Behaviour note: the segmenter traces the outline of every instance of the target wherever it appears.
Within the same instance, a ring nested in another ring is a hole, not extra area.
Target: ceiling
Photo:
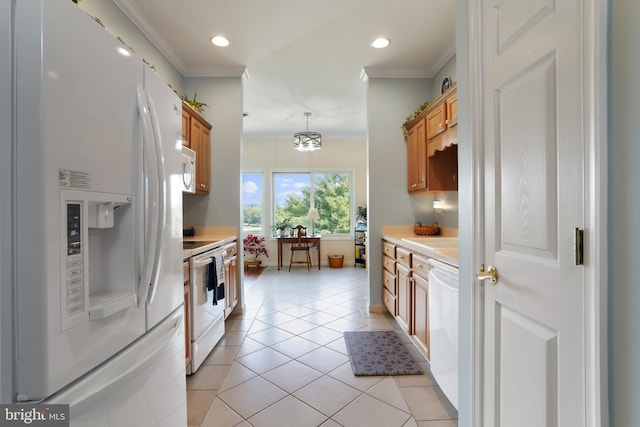
[[[141,0],[113,0],[168,59],[183,76],[244,76],[243,91],[244,117],[244,140],[292,140],[293,133],[306,129],[305,111],[311,112],[309,130],[321,132],[325,140],[364,140],[366,136],[366,86],[362,78],[364,68],[370,77],[432,77],[455,54],[455,0],[193,0],[173,1]],[[208,39],[221,33],[230,40],[230,47],[222,48],[213,46]],[[375,50],[369,44],[380,35],[391,39],[390,47]]]

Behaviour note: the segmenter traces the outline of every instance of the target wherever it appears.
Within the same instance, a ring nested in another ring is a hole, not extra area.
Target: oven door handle
[[[198,268],[203,267],[212,263],[213,262],[213,258],[212,257],[204,260],[194,260],[193,263],[194,268]]]

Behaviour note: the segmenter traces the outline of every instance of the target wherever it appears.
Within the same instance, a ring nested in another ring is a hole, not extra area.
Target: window
[[[351,235],[351,213],[353,209],[352,172],[324,172],[274,172],[273,177],[273,211],[274,224],[287,220],[294,226],[300,224],[310,227],[307,214],[310,207],[318,208],[321,218],[315,221],[315,232],[325,236]]]
[[[264,217],[263,210],[263,172],[248,172],[242,174],[242,189],[243,211],[243,236],[250,234],[254,234],[263,235],[263,230]]]

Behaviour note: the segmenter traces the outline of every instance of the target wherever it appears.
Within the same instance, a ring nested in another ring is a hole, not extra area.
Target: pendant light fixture
[[[309,132],[308,121],[309,117],[311,114],[309,111],[304,113],[307,119],[307,130],[303,132],[299,132],[294,135],[294,139],[293,143],[294,149],[302,152],[309,151],[314,151],[318,150],[322,148],[321,134],[317,132]]]

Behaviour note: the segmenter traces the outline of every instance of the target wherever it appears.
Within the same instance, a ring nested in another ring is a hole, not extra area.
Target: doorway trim
[[[607,302],[608,286],[607,252],[608,244],[607,221],[608,200],[607,193],[608,178],[607,137],[608,94],[607,87],[607,38],[609,1],[583,0],[584,53],[584,130],[585,254],[584,278],[585,282],[585,340],[586,427],[608,426],[608,371]],[[482,84],[481,50],[482,42],[481,2],[468,0],[468,37],[469,129],[472,167],[470,188],[474,193],[470,195],[472,211],[471,271],[475,271],[484,258],[484,228],[483,165]],[[474,279],[471,288],[471,344],[472,360],[470,381],[472,397],[468,417],[474,426],[483,427],[483,385],[482,371],[483,361],[483,287]]]

